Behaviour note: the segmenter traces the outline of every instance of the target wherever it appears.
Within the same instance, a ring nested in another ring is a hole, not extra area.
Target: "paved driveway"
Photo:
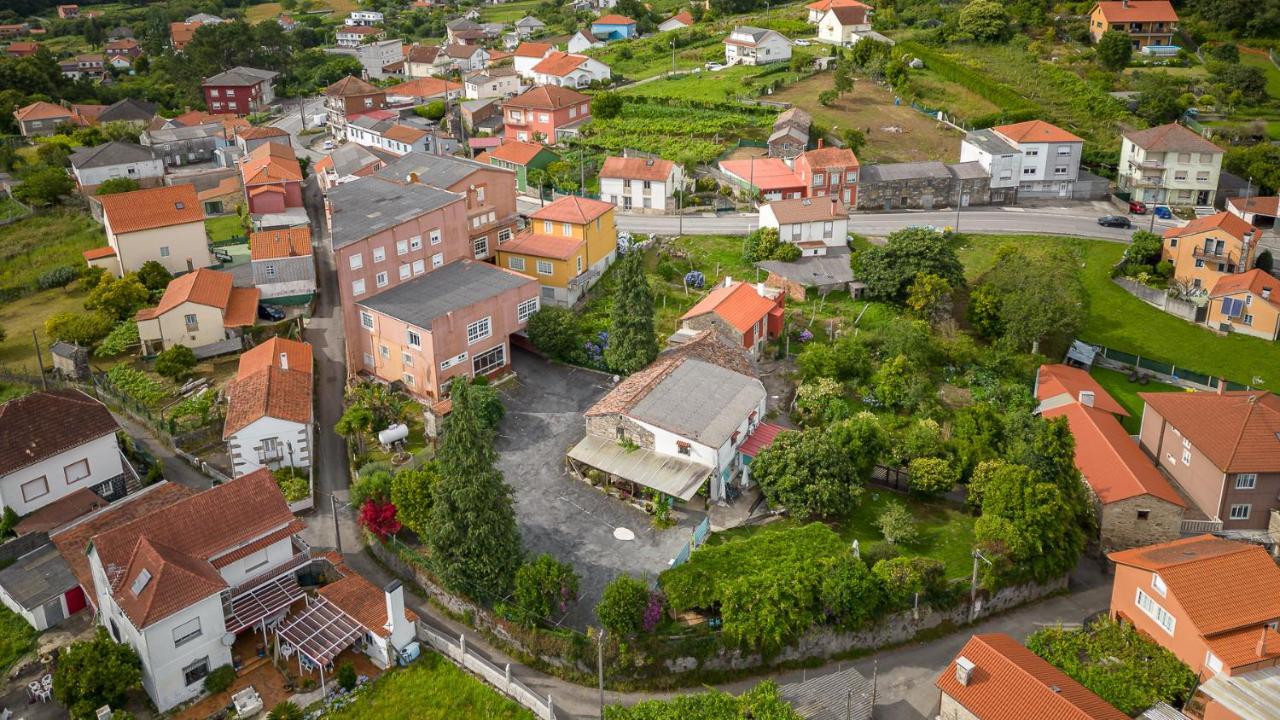
[[[567,474],[564,455],[585,433],[582,412],[606,392],[612,384],[608,375],[552,364],[521,350],[515,350],[513,360],[518,378],[501,386],[507,413],[498,430],[499,464],[516,496],[518,521],[525,548],[530,554],[547,553],[573,564],[581,579],[581,599],[563,622],[579,629],[596,622],[592,611],[607,581],[622,573],[656,576],[689,538],[695,520],[664,531],[652,530],[647,514],[608,496]],[[626,527],[635,533],[635,540],[621,542],[612,536],[616,527]]]

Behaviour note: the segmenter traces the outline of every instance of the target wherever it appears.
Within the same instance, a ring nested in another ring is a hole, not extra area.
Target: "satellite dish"
[[[635,535],[634,532],[624,527],[616,527],[613,532],[613,536],[620,541],[631,541],[635,539]]]
[[[228,632],[223,635],[222,640],[222,644],[227,647],[231,647],[235,644],[236,634]]]

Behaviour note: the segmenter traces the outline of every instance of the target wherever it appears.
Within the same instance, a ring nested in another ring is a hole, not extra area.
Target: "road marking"
[[[1002,209],[1007,212],[1026,212],[1026,208],[1006,207]]]
[[[593,514],[588,510],[575,502],[564,496],[559,496],[559,499],[564,502],[571,505],[576,508],[585,515],[591,516]],[[604,524],[616,532],[619,528],[603,520],[599,520]]]

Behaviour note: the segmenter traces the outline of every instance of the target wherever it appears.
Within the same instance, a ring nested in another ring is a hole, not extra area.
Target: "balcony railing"
[[[1234,253],[1229,251],[1221,253],[1206,251],[1203,246],[1196,246],[1193,251],[1193,257],[1197,258],[1201,258],[1218,262],[1224,262],[1230,265],[1236,264],[1237,257]]]
[[[1181,533],[1185,535],[1194,535],[1208,533],[1217,533],[1222,531],[1223,524],[1221,520],[1207,520],[1185,519],[1181,521]]]
[[[257,587],[285,573],[294,571],[309,563],[311,559],[310,548],[300,539],[295,537],[292,541],[296,553],[283,563],[278,564],[259,574],[247,579],[223,592],[225,598],[232,599],[251,591]]]

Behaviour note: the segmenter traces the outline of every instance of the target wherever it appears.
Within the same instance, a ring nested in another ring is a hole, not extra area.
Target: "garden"
[[[25,619],[6,607],[0,607],[0,672],[7,673],[19,659],[36,648],[38,634]]]
[[[455,718],[484,718],[488,720],[533,720],[533,714],[513,701],[503,696],[441,656],[429,651],[409,666],[385,673],[373,682],[358,689],[350,702],[338,709],[327,711],[321,717],[327,720],[356,720],[364,718],[378,718],[382,720],[451,720]]]

